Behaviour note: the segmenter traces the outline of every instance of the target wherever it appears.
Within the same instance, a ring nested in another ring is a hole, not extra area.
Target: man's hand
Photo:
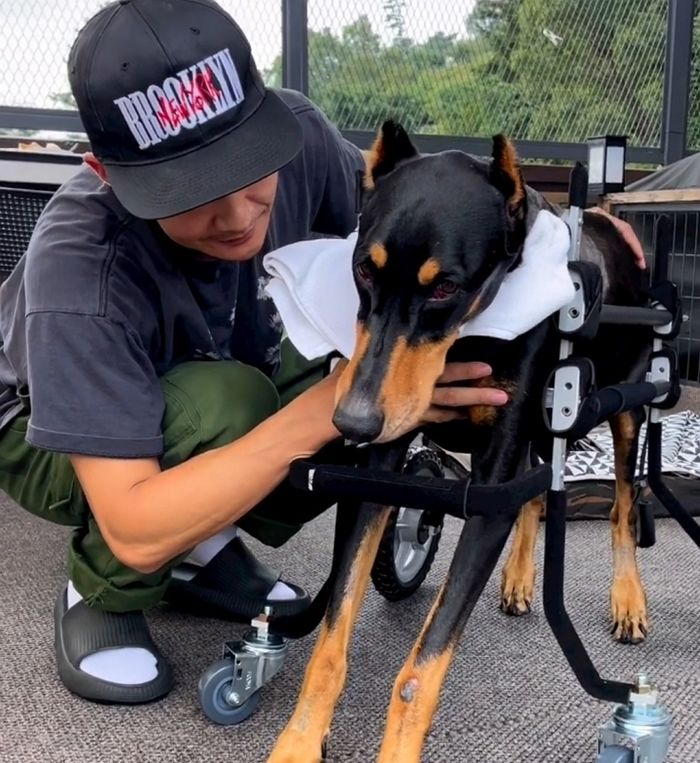
[[[639,240],[630,224],[610,214],[601,208],[597,207],[593,207],[585,211],[587,211],[602,215],[613,223],[622,237],[632,250],[634,254],[635,262],[640,269],[644,270],[647,266],[643,249]]]
[[[486,364],[478,362],[468,362],[464,363],[448,363],[443,373],[437,381],[432,400],[432,404],[424,416],[425,423],[438,423],[466,417],[466,413],[463,409],[473,405],[500,406],[508,402],[509,397],[505,391],[493,387],[483,386],[455,386],[455,382],[484,380],[491,375],[492,369]]]

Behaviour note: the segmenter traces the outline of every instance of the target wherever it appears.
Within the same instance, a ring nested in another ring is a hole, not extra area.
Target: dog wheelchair
[[[599,268],[579,260],[582,223],[588,183],[586,169],[579,163],[572,173],[568,222],[571,234],[570,270],[576,291],[572,302],[559,311],[560,359],[544,388],[542,403],[546,426],[553,437],[552,457],[508,482],[495,485],[473,485],[465,465],[421,435],[409,445],[400,473],[376,469],[375,446],[358,449],[357,466],[321,465],[303,460],[293,463],[289,477],[298,489],[325,494],[338,500],[333,560],[330,576],[306,612],[291,618],[276,617],[269,607],[257,617],[241,640],[224,644],[223,658],[203,672],[198,688],[203,714],[218,724],[240,724],[254,712],[260,700],[260,690],[282,668],[289,641],[310,634],[323,619],[344,536],[359,502],[395,506],[372,570],[373,587],[388,600],[400,600],[413,594],[424,580],[436,553],[445,514],[464,520],[474,516],[506,516],[515,518],[524,503],[546,492],[546,525],[543,581],[543,606],[549,626],[582,688],[593,697],[616,704],[611,720],[599,727],[596,763],[662,763],[666,760],[672,720],[648,674],[639,672],[629,684],[602,678],[597,671],[571,621],[564,605],[564,569],[567,499],[564,477],[567,446],[613,415],[644,406],[648,412],[645,482],[668,512],[700,547],[700,527],[665,485],[661,474],[662,410],[675,406],[681,394],[675,352],[664,344],[678,335],[682,316],[676,286],[667,280],[671,230],[665,217],[659,218],[649,307],[615,307],[602,304],[602,280]],[[643,324],[653,329],[653,346],[645,381],[596,389],[593,364],[572,354],[574,338],[593,338],[600,324]],[[498,548],[475,548],[473,570],[465,595],[471,612],[504,546],[505,538]],[[653,514],[648,504],[638,503],[639,547],[649,547],[655,542]]]

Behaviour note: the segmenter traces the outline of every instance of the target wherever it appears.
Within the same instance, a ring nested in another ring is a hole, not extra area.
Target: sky
[[[56,105],[51,99],[51,94],[68,91],[65,59],[75,35],[84,22],[104,4],[106,0],[0,0],[0,52],[3,60],[0,69],[0,105],[51,107]],[[233,15],[249,38],[259,69],[268,68],[281,49],[281,0],[219,0],[220,4]],[[405,0],[406,33],[410,37],[420,42],[438,31],[463,35],[465,28],[465,20],[476,0]],[[369,17],[375,30],[385,39],[390,39],[390,31],[386,25],[382,0],[309,0],[309,28],[314,29],[329,27],[336,32],[363,14]]]

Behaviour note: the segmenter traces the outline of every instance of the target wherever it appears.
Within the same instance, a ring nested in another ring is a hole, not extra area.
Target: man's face
[[[249,260],[259,253],[263,246],[277,189],[278,173],[273,174],[234,193],[185,213],[159,220],[158,223],[167,236],[184,247],[198,251],[217,259],[229,261],[240,261]]]

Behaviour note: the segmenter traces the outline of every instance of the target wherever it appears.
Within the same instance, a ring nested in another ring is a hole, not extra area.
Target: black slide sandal
[[[164,600],[173,610],[238,622],[248,622],[263,611],[264,606],[271,605],[276,616],[293,616],[305,610],[311,602],[308,592],[293,583],[282,581],[295,592],[296,598],[285,600],[267,600],[267,595],[280,579],[278,573],[274,572],[257,560],[237,536],[232,540],[205,566],[181,565],[179,569],[174,570]]]
[[[89,607],[81,600],[68,610],[66,588],[59,595],[54,609],[55,625],[55,650],[59,675],[65,686],[72,692],[86,699],[105,704],[140,704],[150,702],[163,696],[171,690],[174,684],[173,670],[151,638],[143,612],[114,613],[102,611]],[[155,679],[146,683],[133,685],[118,684],[102,680],[80,670],[80,662],[87,656],[106,649],[121,647],[141,647],[155,655],[158,674]]]

